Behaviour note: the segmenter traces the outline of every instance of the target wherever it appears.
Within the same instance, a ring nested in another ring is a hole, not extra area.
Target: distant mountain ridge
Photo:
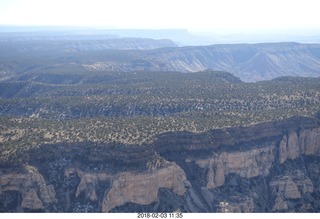
[[[31,52],[36,50],[41,46],[43,51],[48,50],[71,52],[103,50],[145,50],[156,49],[166,47],[177,47],[178,45],[172,41],[168,39],[135,38],[122,38],[109,36],[105,35],[101,36],[84,36],[80,35],[62,36],[18,36],[0,36],[0,42],[9,44],[13,49],[17,49]]]
[[[4,52],[0,56],[0,80],[2,81],[21,73],[30,73],[35,71],[48,72],[84,71],[88,72],[95,71],[123,72],[140,71],[154,71],[197,72],[209,69],[215,71],[223,71],[230,72],[244,81],[255,81],[268,80],[279,77],[286,76],[295,76],[316,77],[320,77],[320,44],[280,43],[240,44],[219,44],[207,46],[197,46],[179,47],[170,40],[161,40],[130,38],[115,38],[117,39],[95,40],[67,40],[45,41],[33,40],[35,41],[19,41],[15,42],[0,41],[0,50]]]
[[[150,51],[146,51],[146,60],[156,60],[161,63],[162,68],[168,70],[191,72],[200,71],[206,69],[218,70],[230,72],[246,81],[252,81],[267,80],[282,76],[308,76],[315,77],[320,76],[320,44],[277,43],[269,43],[267,44],[231,44],[194,47],[166,48]]]
[[[216,71],[226,71],[231,73],[245,81],[253,81],[268,80],[283,76],[299,76],[316,77],[320,76],[320,44],[280,43],[265,43],[263,44],[225,44],[206,46],[197,46],[166,48],[161,48],[152,50],[138,51],[131,51],[127,53],[135,60],[127,60],[119,62],[110,61],[105,59],[98,62],[101,66],[100,70],[134,71],[138,70],[155,71],[199,72],[208,69]],[[96,63],[89,63],[94,66]]]

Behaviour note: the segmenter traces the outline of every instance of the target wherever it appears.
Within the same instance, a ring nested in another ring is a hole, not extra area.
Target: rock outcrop
[[[293,181],[291,177],[287,176],[281,178],[270,182],[270,186],[272,190],[279,194],[286,199],[297,199],[301,197],[301,194],[296,183]]]
[[[215,153],[210,158],[195,160],[196,164],[200,167],[208,170],[207,179],[207,188],[212,189],[223,185],[225,181],[225,177],[227,174],[234,173],[242,177],[249,178],[260,176],[267,176],[272,165],[276,160],[277,153],[279,158],[279,163],[282,164],[288,159],[293,160],[298,158],[303,155],[313,155],[320,156],[320,129],[317,128],[309,130],[303,130],[299,132],[293,131],[286,135],[285,134],[278,145],[278,149],[276,151],[277,145],[273,143],[269,146],[258,148],[250,145],[251,149],[246,151],[230,152],[223,152],[219,154]],[[189,162],[192,160],[188,159],[186,160]]]
[[[227,213],[234,213],[249,212],[253,212],[254,210],[254,203],[252,198],[250,197],[245,197],[241,199],[243,200],[237,200],[237,202],[230,203],[228,202],[220,202],[218,207],[218,211],[220,212]]]
[[[98,201],[96,189],[98,183],[102,183],[107,181],[111,181],[112,175],[105,173],[88,173],[76,168],[69,168],[65,170],[65,175],[68,179],[72,173],[76,173],[80,178],[81,179],[76,191],[76,197],[77,197],[82,193],[84,193],[86,198],[87,198],[91,201]]]
[[[274,206],[272,207],[272,211],[284,211],[288,210],[288,206],[287,202],[284,201],[281,197],[282,196],[277,196],[274,202]]]
[[[184,171],[180,167],[175,164],[169,164],[169,165],[158,170],[154,172],[145,173],[141,174],[137,174],[129,172],[120,174],[113,180],[111,189],[107,192],[104,198],[102,205],[102,212],[108,212],[115,207],[120,206],[126,203],[130,202],[142,205],[147,205],[157,201],[158,199],[158,192],[160,188],[167,188],[171,190],[175,193],[181,196],[186,192],[185,184],[187,180]]]
[[[320,128],[314,128],[316,129],[307,130],[303,130],[299,132],[292,132],[287,135],[284,135],[279,145],[279,160],[280,164],[284,163],[287,159],[291,159],[292,160],[297,158],[301,156],[302,155],[314,155],[319,156],[320,154]]]
[[[88,145],[84,144],[47,145],[29,153],[30,165],[7,167],[0,170],[0,211],[5,212],[9,211],[98,212],[161,212],[165,211],[200,212],[320,212],[320,130],[318,120],[295,118],[286,122],[261,124],[251,127],[214,130],[198,134],[183,132],[162,134],[154,144],[131,147],[119,145]]]
[[[207,183],[207,188],[210,189],[223,185],[225,181],[225,175],[232,173],[236,173],[242,177],[250,178],[255,177],[260,175],[265,176],[269,175],[269,170],[275,158],[274,153],[275,145],[269,146],[263,148],[255,149],[249,151],[228,153],[224,152],[219,155],[217,154],[210,158],[201,160],[196,160],[196,163],[202,168],[208,168]]]
[[[36,191],[34,190],[36,189],[29,189],[24,196],[23,201],[22,199],[21,207],[23,208],[35,210],[43,209],[43,202],[39,199]]]
[[[18,173],[6,174],[0,175],[0,182],[2,193],[9,191],[15,191],[20,193],[22,197],[21,207],[28,210],[44,210],[45,206],[55,203],[57,200],[55,191],[53,185],[47,185],[43,177],[40,173],[35,170],[37,169],[28,165],[28,173]]]
[[[312,181],[308,178],[306,178],[306,176],[298,174],[299,175],[283,176],[282,176],[278,178],[274,178],[270,183],[270,188],[272,195],[275,199],[273,203],[272,211],[278,211],[282,212],[287,210],[289,209],[288,204],[290,201],[295,200],[301,199],[304,195],[313,193],[314,191],[314,187]]]

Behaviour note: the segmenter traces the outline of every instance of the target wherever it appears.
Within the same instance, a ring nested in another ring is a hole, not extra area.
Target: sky
[[[0,0],[0,25],[45,26],[74,26],[101,27],[125,29],[185,29],[196,32],[236,32],[247,31],[252,32],[284,30],[320,30],[319,0],[218,0],[103,0]]]

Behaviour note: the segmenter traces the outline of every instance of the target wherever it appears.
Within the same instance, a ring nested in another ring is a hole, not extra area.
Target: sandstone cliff
[[[65,175],[68,179],[72,173],[76,173],[80,178],[81,179],[79,184],[78,184],[75,196],[78,197],[81,193],[85,193],[85,197],[90,200],[92,201],[96,201],[98,200],[97,195],[96,188],[99,182],[103,182],[110,181],[112,177],[113,176],[107,173],[87,173],[79,169],[73,168],[69,168],[65,170]]]
[[[27,166],[27,173],[18,173],[6,174],[0,175],[1,194],[8,191],[15,191],[21,194],[22,199],[21,204],[21,208],[29,210],[43,210],[51,204],[55,203],[57,201],[55,197],[56,196],[55,191],[53,185],[48,185],[41,174],[32,166]]]
[[[273,145],[246,151],[216,154],[216,153],[209,158],[194,161],[202,168],[208,169],[207,180],[207,188],[211,189],[223,185],[225,181],[225,175],[231,173],[235,173],[243,177],[250,178],[258,176],[265,176],[269,175],[269,170],[278,157],[279,157],[279,163],[282,164],[288,159],[294,160],[303,155],[311,155],[320,156],[320,128],[317,128],[309,130],[303,130],[299,132],[291,132],[283,136],[283,137],[278,146],[278,150],[276,150],[276,145]]]
[[[186,181],[186,176],[183,170],[178,166],[174,164],[171,164],[152,173],[139,174],[127,173],[122,173],[113,180],[111,189],[106,195],[103,201],[102,208],[102,212],[107,212],[117,206],[120,206],[128,202],[131,202],[143,205],[147,205],[157,201],[158,197],[158,190],[161,188],[166,188],[170,189],[177,194],[183,196],[186,190],[184,184]]]
[[[196,134],[183,132],[162,134],[154,144],[131,148],[119,145],[115,147],[111,145],[47,145],[30,152],[29,165],[2,168],[0,176],[0,211],[5,212],[11,211],[96,212],[176,211],[191,212],[320,212],[320,128],[317,120],[301,118],[295,118],[284,122],[260,124],[252,127],[212,130],[207,133]]]
[[[303,130],[299,132],[292,132],[287,135],[284,135],[282,140],[280,143],[280,150],[279,157],[280,163],[284,163],[287,159],[295,159],[302,155],[315,155],[319,156],[320,154],[320,128],[316,128],[316,129],[307,130]]]
[[[225,180],[225,175],[231,173],[235,173],[243,177],[250,178],[255,177],[260,175],[265,176],[269,175],[269,170],[274,161],[275,158],[274,154],[275,146],[269,146],[264,148],[249,150],[250,151],[229,153],[224,152],[219,155],[216,154],[212,157],[207,159],[201,160],[196,160],[196,163],[202,168],[209,168],[208,173],[207,180],[208,178],[207,187],[208,189],[212,189],[216,187],[224,184]]]

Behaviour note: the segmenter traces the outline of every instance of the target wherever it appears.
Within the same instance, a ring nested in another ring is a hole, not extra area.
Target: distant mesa
[[[84,71],[90,72],[97,71],[120,72],[145,71],[158,72],[197,72],[209,69],[216,71],[230,72],[244,81],[252,82],[272,79],[283,76],[320,77],[320,44],[278,43],[246,44],[219,44],[207,46],[194,46],[182,47],[170,39],[132,38],[109,38],[103,35],[81,35],[31,36],[17,35],[10,37],[5,34],[0,35],[0,49],[4,52],[0,54],[0,81],[6,80],[13,76],[41,70],[44,74],[47,70],[61,72],[66,70],[75,72]]]

